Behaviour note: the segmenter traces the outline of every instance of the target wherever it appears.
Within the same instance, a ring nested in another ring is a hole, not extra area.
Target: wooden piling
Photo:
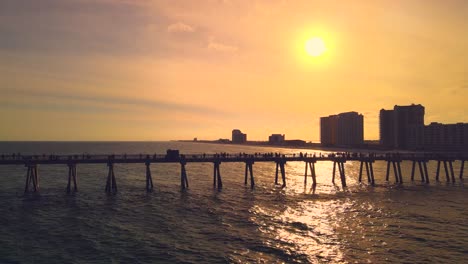
[[[401,167],[401,161],[400,159],[397,163],[398,172],[399,178],[399,183],[402,184],[403,182],[402,172]]]
[[[222,182],[220,171],[220,165],[221,161],[215,161],[214,164],[214,169],[213,182],[213,186],[219,188],[217,189],[221,189],[223,185]]]
[[[461,164],[459,178],[462,179],[463,179],[464,168],[465,160],[461,160]]]
[[[395,182],[398,183],[399,183],[399,177],[397,168],[396,161],[392,161],[393,171],[394,169]]]
[[[414,176],[415,172],[416,162],[417,161],[413,160],[412,163],[411,177],[411,181],[414,181]]]
[[[386,175],[386,179],[387,183],[389,181],[390,171],[390,165],[391,161],[389,160],[387,160],[387,164]]]
[[[371,181],[371,185],[375,186],[373,185],[375,185],[375,180],[373,166],[373,161],[369,161],[370,173]]]
[[[114,171],[114,163],[112,162],[108,162],[107,167],[108,165],[108,174],[106,186],[105,191],[109,194],[116,194],[117,192],[117,185],[115,176]]]
[[[369,163],[367,160],[365,163],[367,176],[368,182],[369,183],[371,182],[370,173]]]
[[[245,171],[244,184],[247,185],[248,181],[248,177],[250,173],[250,178],[251,188],[253,188],[255,184],[253,172],[253,168],[254,160],[252,159],[248,159],[250,160],[245,161]]]
[[[245,171],[244,184],[247,185],[248,179],[248,173],[249,167],[247,162],[245,162]]]
[[[436,177],[436,181],[439,182],[440,169],[441,165],[441,160],[438,160],[437,162]]]
[[[282,160],[280,162],[280,168],[282,179],[282,187],[286,187],[286,182],[285,167],[286,161]]]
[[[422,161],[418,161],[418,166],[420,174],[421,180],[423,182],[425,182],[425,177],[423,169]]]
[[[76,167],[76,163],[69,163],[68,166],[69,170],[68,177],[68,182],[66,190],[68,194],[69,193],[71,192],[71,182],[73,181],[74,188],[73,189],[74,192],[77,192],[77,178]]]
[[[181,160],[180,162],[181,166],[181,189],[184,190],[188,188],[189,187],[187,175],[186,168],[185,169],[186,162],[185,160]]]
[[[362,180],[363,167],[363,163],[364,163],[361,159],[360,163],[359,176],[359,181],[361,184]]]
[[[453,184],[455,181],[455,177],[453,167],[453,161],[451,160],[450,159],[449,164],[451,177]]]
[[[313,186],[316,186],[317,182],[316,181],[316,174],[315,165],[315,161],[311,162],[309,164],[311,171],[313,183]]]
[[[443,161],[444,167],[444,168],[446,176],[446,182],[447,182],[451,181],[449,179],[449,174],[447,165],[447,161],[445,160]]]
[[[25,188],[24,192],[27,193],[30,191],[30,186],[32,183],[32,192],[36,193],[37,192],[39,191],[39,180],[37,168],[37,164],[28,164],[24,165],[27,167],[26,181]]]
[[[276,166],[275,181],[276,186],[278,183],[279,166],[279,162],[277,160],[276,162]]]
[[[307,178],[308,168],[310,168],[311,173],[311,177],[313,181],[313,186],[316,185],[316,177],[315,164],[316,160],[310,160],[305,161],[305,175],[304,184],[307,185]]]
[[[335,161],[333,161],[333,165],[332,180],[333,185],[335,182],[336,166],[337,162]]]
[[[342,186],[344,189],[347,186],[346,183],[345,173],[344,164],[346,162],[340,161],[342,162],[338,162],[338,164]]]
[[[250,163],[249,161],[248,167],[250,174],[250,178],[251,188],[254,188],[255,184],[253,172],[253,166],[254,162],[252,160]]]
[[[424,171],[425,177],[425,182],[428,183],[429,183],[429,176],[427,166],[427,161],[424,161],[423,164]]]
[[[152,192],[153,190],[153,185],[152,176],[150,168],[151,163],[149,162],[151,161],[147,161],[145,162],[146,170],[146,191],[148,192]]]

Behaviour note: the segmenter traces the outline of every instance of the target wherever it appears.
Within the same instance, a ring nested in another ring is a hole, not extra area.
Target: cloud
[[[191,26],[181,22],[176,22],[178,23],[170,24],[167,28],[167,30],[169,33],[184,32],[190,33],[195,31],[194,27]]]
[[[211,39],[208,44],[208,49],[223,52],[234,52],[238,51],[238,47],[221,43],[217,42],[212,39]]]
[[[231,114],[225,110],[194,104],[190,104],[156,100],[136,98],[127,98],[115,96],[86,95],[57,91],[35,91],[27,89],[0,89],[0,92],[7,97],[0,101],[0,106],[23,107],[28,105],[24,98],[39,99],[50,99],[54,103],[55,107],[66,109],[66,105],[68,105],[72,102],[81,107],[89,107],[89,104],[92,104],[93,109],[103,111],[118,111],[122,106],[133,107],[143,107],[169,111],[173,112],[176,111],[202,115],[219,116],[228,116]],[[40,103],[42,101],[37,101],[39,108],[45,106]]]

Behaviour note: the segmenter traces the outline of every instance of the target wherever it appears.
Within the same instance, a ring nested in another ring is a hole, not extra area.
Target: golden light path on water
[[[347,162],[345,166],[347,183],[349,187],[343,190],[337,170],[335,178],[335,184],[332,183],[333,162],[321,162],[316,164],[317,188],[312,188],[311,170],[308,171],[307,186],[304,182],[305,164],[301,162],[291,162],[286,164],[287,178],[287,187],[281,190],[288,201],[286,208],[278,207],[272,207],[268,204],[258,203],[250,209],[251,221],[257,223],[259,231],[271,237],[275,237],[275,241],[281,241],[281,243],[267,246],[278,248],[296,254],[305,255],[308,262],[345,262],[346,255],[343,249],[353,248],[354,239],[357,235],[361,244],[359,248],[366,248],[365,255],[372,256],[372,237],[367,238],[367,232],[376,228],[369,214],[362,216],[363,212],[374,212],[378,214],[382,214],[379,208],[375,208],[371,203],[365,202],[358,204],[350,195],[359,188],[368,188],[365,184],[361,186],[358,181],[359,162]],[[258,164],[257,171],[262,171],[267,175],[274,175],[274,168]],[[310,151],[308,155],[327,155],[327,152]],[[360,260],[367,262],[373,262],[372,258]],[[363,180],[366,177],[364,169]],[[281,184],[281,175],[278,180]]]

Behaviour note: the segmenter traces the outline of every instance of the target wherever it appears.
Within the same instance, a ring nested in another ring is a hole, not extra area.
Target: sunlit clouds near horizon
[[[248,140],[266,140],[271,133],[286,134],[286,138],[319,141],[319,117],[349,111],[361,112],[365,118],[365,139],[378,139],[378,113],[381,108],[391,109],[394,105],[421,104],[426,107],[426,123],[435,122],[449,123],[468,122],[468,19],[468,2],[459,0],[443,1],[428,0],[394,1],[227,1],[216,0],[196,1],[112,1],[6,0],[0,2],[0,75],[0,140],[138,140],[207,139],[229,138],[232,129],[237,128],[248,134]]]

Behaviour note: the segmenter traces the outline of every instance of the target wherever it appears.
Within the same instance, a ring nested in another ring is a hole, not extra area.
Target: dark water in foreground
[[[145,193],[145,169],[143,165],[116,165],[115,171],[120,192],[114,196],[105,195],[104,189],[107,172],[105,165],[78,165],[79,192],[74,195],[65,195],[68,168],[64,166],[44,165],[39,167],[41,190],[38,196],[23,196],[26,169],[21,166],[0,166],[0,263],[278,263],[362,263],[366,262],[421,263],[463,263],[468,255],[468,189],[457,178],[457,183],[434,182],[434,164],[429,164],[430,185],[409,181],[409,164],[403,164],[404,186],[384,182],[384,163],[376,163],[375,168],[377,187],[371,187],[357,183],[358,163],[346,162],[348,188],[344,190],[340,186],[331,184],[331,163],[317,163],[318,185],[314,194],[310,185],[304,186],[304,163],[291,162],[286,165],[288,187],[284,189],[274,185],[274,163],[255,163],[254,170],[257,185],[253,191],[243,184],[244,164],[220,164],[224,187],[221,192],[212,188],[212,164],[187,164],[190,189],[184,192],[180,190],[180,167],[176,164],[154,164],[152,168],[155,192]],[[0,153],[20,152],[25,153],[164,153],[167,148],[178,148],[184,153],[245,152],[274,152],[291,153],[310,150],[279,149],[256,147],[167,142],[129,143],[0,143]],[[456,174],[460,166],[455,163]]]

